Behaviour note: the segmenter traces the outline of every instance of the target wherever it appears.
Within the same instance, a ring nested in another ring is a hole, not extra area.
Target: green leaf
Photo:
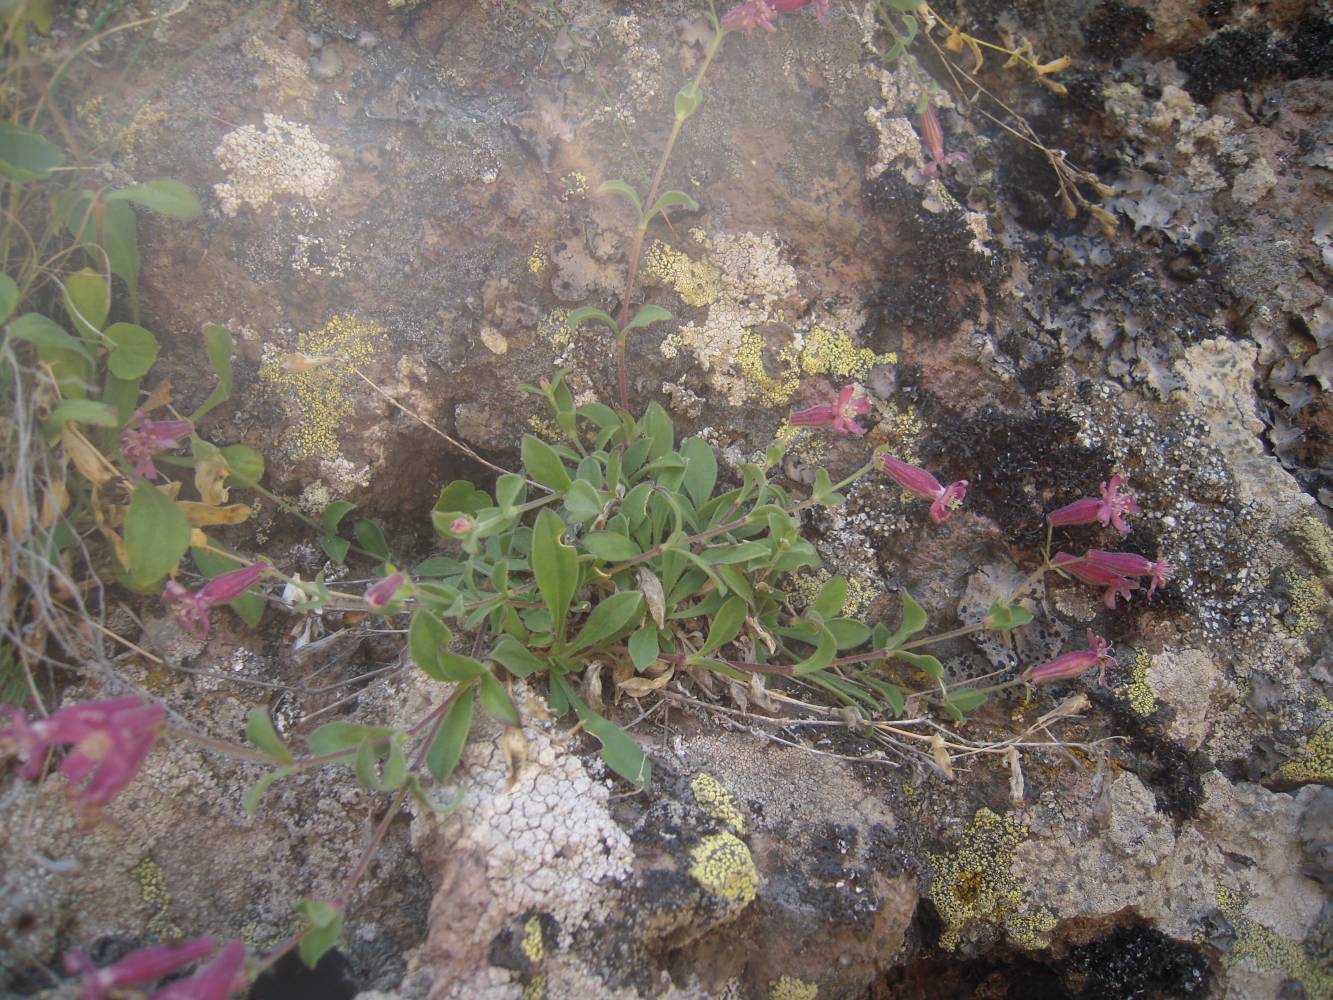
[[[285,763],[292,763],[293,757],[277,732],[267,712],[260,708],[254,708],[249,713],[245,730],[246,739],[254,746],[278,761]]]
[[[265,466],[262,454],[254,449],[242,444],[233,444],[220,449],[223,458],[227,464],[230,473],[226,481],[227,486],[252,487],[257,486],[263,477]]]
[[[567,490],[571,484],[570,476],[558,454],[549,444],[532,435],[524,435],[521,445],[521,459],[528,476],[535,481],[553,491]]]
[[[7,330],[11,338],[31,343],[40,348],[76,352],[86,359],[91,360],[86,347],[58,324],[48,318],[37,313],[27,313],[8,324]]]
[[[1008,604],[1001,599],[997,598],[990,608],[985,623],[987,627],[999,631],[1007,631],[1030,623],[1033,619],[1033,614],[1029,609],[1020,604]]]
[[[833,617],[839,614],[845,603],[848,591],[848,582],[843,576],[834,576],[823,585],[809,607],[822,617],[827,618]]]
[[[335,500],[324,509],[321,519],[321,525],[326,535],[336,535],[341,521],[350,511],[355,509],[357,505],[345,500]]]
[[[881,648],[896,649],[909,639],[913,635],[921,631],[926,627],[928,619],[924,610],[911,596],[907,591],[903,589],[901,593],[902,613],[902,621],[899,627]]]
[[[343,915],[329,902],[306,899],[296,907],[298,913],[307,920],[310,926],[303,934],[298,945],[298,952],[302,962],[312,970],[324,955],[335,947],[342,930]]]
[[[577,479],[572,482],[566,493],[565,500],[565,508],[572,522],[579,523],[591,520],[601,513],[603,504],[596,490],[585,479]]]
[[[504,474],[498,478],[495,489],[496,505],[502,509],[508,511],[516,505],[523,503],[526,497],[526,482],[522,476],[515,474]]]
[[[358,747],[365,742],[382,745],[386,743],[393,734],[393,730],[383,727],[368,726],[344,722],[331,722],[320,726],[307,737],[307,747],[313,755],[323,756]]]
[[[353,533],[358,545],[364,550],[382,560],[390,560],[390,552],[382,528],[375,521],[368,519],[360,519],[353,524]]]
[[[422,670],[435,679],[445,681],[451,679],[445,676],[440,661],[441,653],[452,639],[452,633],[444,623],[430,611],[419,609],[413,614],[409,627],[409,650],[413,660]]]
[[[479,692],[479,699],[486,712],[494,719],[502,724],[516,727],[520,725],[519,715],[503,685],[489,672],[483,671],[479,676],[480,685]]]
[[[190,524],[185,514],[171,499],[147,482],[140,479],[135,485],[125,519],[125,540],[129,574],[134,584],[141,588],[148,588],[160,581],[177,566],[189,547],[191,534]]]
[[[106,321],[110,306],[110,301],[106,279],[100,274],[89,268],[85,268],[64,278],[62,293],[65,310],[79,336],[100,341],[100,332]]]
[[[834,636],[838,650],[852,649],[863,644],[870,638],[871,630],[861,622],[845,618],[831,618],[824,624]]]
[[[558,634],[563,635],[565,619],[577,585],[578,565],[576,550],[560,541],[565,526],[552,511],[544,507],[539,514],[533,530],[531,561],[534,576],[544,601],[551,614],[554,627]]]
[[[640,422],[640,431],[651,441],[646,458],[650,462],[662,457],[672,450],[674,445],[674,429],[669,414],[654,400],[648,405]]]
[[[643,671],[657,659],[660,650],[657,629],[650,624],[639,629],[632,634],[628,641],[628,648],[632,661],[638,671]]]
[[[614,319],[604,311],[589,307],[581,307],[569,312],[566,321],[567,328],[572,331],[587,322],[595,322],[605,325],[614,333],[619,334],[619,328]]]
[[[107,428],[117,428],[120,424],[119,416],[115,408],[104,403],[83,399],[74,399],[60,401],[53,409],[44,425],[49,431],[53,431],[70,421],[91,426]]]
[[[152,333],[138,325],[129,323],[116,323],[106,329],[104,336],[113,345],[107,360],[108,369],[118,378],[133,380],[141,378],[148,372],[157,357],[159,349],[158,341]]]
[[[65,158],[63,150],[34,131],[7,123],[0,123],[0,173],[19,181],[43,180],[50,176],[51,171],[62,164]]]
[[[700,105],[702,100],[702,94],[699,87],[692,81],[688,81],[680,88],[675,96],[675,116],[677,120],[683,122],[687,120],[693,115]]]
[[[698,652],[704,654],[716,651],[739,634],[748,610],[745,601],[737,596],[731,596],[723,603],[711,622],[707,638]]]
[[[491,506],[491,499],[484,491],[478,490],[469,480],[453,480],[441,492],[432,510],[443,513],[451,513],[460,512],[471,516]]]
[[[756,558],[767,556],[772,549],[769,543],[761,541],[750,541],[732,545],[710,547],[704,551],[703,558],[711,565],[728,565],[746,562]]]
[[[567,704],[573,707],[585,730],[602,743],[602,757],[609,768],[639,788],[646,788],[651,778],[651,764],[637,742],[618,726],[594,712],[579,698],[562,675],[551,674],[552,687]]]
[[[7,274],[0,273],[0,322],[6,321],[13,312],[19,302],[19,291],[14,279]]]
[[[717,480],[717,464],[714,449],[706,442],[699,438],[691,438],[683,442],[680,451],[686,462],[686,468],[683,487],[697,509],[711,496]]]
[[[257,627],[267,606],[266,600],[255,586],[227,604],[250,628]],[[201,575],[209,579],[238,568],[237,564],[224,556],[199,547],[191,547],[191,557]]]
[[[896,658],[904,660],[924,673],[937,683],[942,681],[944,674],[943,666],[937,658],[931,655],[914,653],[897,650],[891,654]]]
[[[962,715],[974,711],[987,701],[988,694],[974,689],[960,688],[949,692],[946,701],[946,706],[952,706],[960,715],[959,722]]]
[[[137,284],[140,268],[140,259],[137,241],[137,222],[133,208],[126,202],[114,202],[103,206],[101,244],[106,253],[112,272],[125,280],[129,292],[132,309],[137,313]]]
[[[833,490],[833,485],[827,471],[821,467],[816,471],[816,480],[812,493],[812,499],[821,506],[834,507],[841,506],[845,501],[844,495]]]
[[[206,351],[210,366],[218,378],[218,383],[200,407],[190,417],[196,422],[217,406],[229,399],[232,386],[232,358],[234,351],[234,345],[232,337],[224,327],[214,324],[206,324],[203,329]]]
[[[106,195],[106,202],[128,201],[136,203],[161,214],[178,219],[189,220],[198,217],[202,211],[199,201],[187,186],[177,180],[163,179],[136,185]]]
[[[641,554],[639,547],[626,536],[608,531],[598,531],[587,534],[582,540],[583,548],[602,559],[613,562],[625,561],[636,557]]]
[[[449,778],[460,760],[472,723],[475,699],[472,684],[459,689],[452,704],[445,715],[427,753],[426,761],[428,769],[435,780],[442,782]]]
[[[614,194],[626,200],[634,209],[637,221],[643,221],[643,212],[642,203],[636,191],[623,180],[613,179],[604,182],[595,190],[594,195]]]
[[[905,696],[903,691],[900,687],[880,681],[862,674],[857,679],[882,697],[889,705],[895,717],[901,717],[905,707]]]
[[[598,602],[569,647],[570,654],[588,647],[598,646],[617,635],[628,625],[642,617],[643,601],[642,594],[636,590],[618,592]]]
[[[401,746],[401,739],[391,738],[388,743],[388,751],[383,770],[377,774],[375,764],[377,753],[372,749],[371,740],[363,741],[358,748],[354,763],[354,767],[358,781],[362,786],[377,791],[393,791],[400,787],[407,778],[407,765]]]
[[[415,572],[416,577],[436,578],[456,575],[462,571],[464,564],[458,560],[447,556],[435,556],[427,558],[417,565]]]
[[[836,654],[837,648],[836,640],[832,632],[820,623],[817,628],[819,636],[815,651],[806,659],[794,665],[794,672],[797,676],[813,673],[822,669],[828,665]]]
[[[547,663],[536,656],[514,637],[506,634],[497,641],[490,654],[490,658],[501,664],[513,675],[524,679],[534,673],[546,671]]]
[[[644,225],[659,214],[664,214],[669,208],[682,207],[690,211],[698,211],[699,205],[693,198],[683,192],[672,190],[660,195],[640,225]]]
[[[669,321],[672,319],[672,314],[664,308],[653,305],[644,305],[637,310],[635,314],[626,324],[620,333],[625,334],[634,329],[645,327],[653,323]]]

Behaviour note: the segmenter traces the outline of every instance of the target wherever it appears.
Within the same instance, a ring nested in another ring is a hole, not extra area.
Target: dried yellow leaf
[[[635,676],[618,683],[618,689],[633,698],[641,698],[664,687],[674,675],[674,668],[658,677],[654,678]]]
[[[242,504],[219,506],[191,501],[176,501],[178,505],[186,515],[191,527],[203,527],[221,525],[233,525],[242,523],[248,519],[252,512],[248,505]]]
[[[61,439],[66,454],[85,479],[96,486],[102,486],[108,483],[122,478],[120,472],[68,421],[61,427]]]
[[[1040,75],[1058,72],[1067,68],[1072,64],[1072,59],[1068,56],[1063,56],[1059,58],[1043,64],[1037,64],[1032,68]]]

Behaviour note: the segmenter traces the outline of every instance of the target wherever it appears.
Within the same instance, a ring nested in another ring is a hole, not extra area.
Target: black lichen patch
[[[335,948],[324,955],[313,969],[307,968],[294,952],[287,953],[272,967],[259,976],[250,990],[249,1000],[287,1000],[294,997],[318,997],[330,1000],[351,1000],[360,990],[353,978],[350,964],[341,951]]]
[[[1218,94],[1241,88],[1249,88],[1254,82],[1275,75],[1279,68],[1278,53],[1269,35],[1236,29],[1228,29],[1216,33],[1197,45],[1175,57],[1176,64],[1188,77],[1186,89],[1196,101],[1207,105]]]
[[[968,415],[932,408],[929,399],[920,400],[923,415],[940,428],[936,436],[921,447],[926,466],[946,480],[967,479],[970,483],[967,502],[969,508],[996,521],[1005,537],[1021,543],[1031,543],[1038,534],[1044,534],[1044,511],[1081,497],[1113,471],[1108,456],[1078,443],[1076,421],[1047,409],[1030,414],[1010,413],[991,403]]]
[[[1143,717],[1130,708],[1125,700],[1101,689],[1093,689],[1090,695],[1099,709],[1110,714],[1110,729],[1118,734],[1129,737],[1129,752],[1121,761],[1122,766],[1136,775],[1153,791],[1158,808],[1179,823],[1196,818],[1203,799],[1202,776],[1214,768],[1213,762],[1202,752],[1189,750],[1165,735],[1154,721]]]
[[[1119,928],[1103,938],[1072,950],[1068,959],[1070,985],[1077,1000],[1120,1000],[1131,997],[1143,1000],[1175,1000],[1179,998],[1207,996],[1212,970],[1198,947],[1170,938],[1152,926],[1137,924]]]
[[[1119,0],[1109,0],[1097,8],[1089,19],[1084,35],[1088,51],[1097,58],[1118,65],[1124,59],[1133,54],[1142,38],[1153,30],[1153,20],[1145,10],[1125,4]]]
[[[1047,965],[1023,955],[1007,955],[964,960],[953,957],[925,957],[893,969],[872,985],[867,994],[868,1000],[976,1000],[983,997],[989,1000],[1077,1000],[1063,986],[1057,973]]]
[[[1294,27],[1282,47],[1293,63],[1293,75],[1299,77],[1316,77],[1325,78],[1333,76],[1333,17],[1311,9]]]

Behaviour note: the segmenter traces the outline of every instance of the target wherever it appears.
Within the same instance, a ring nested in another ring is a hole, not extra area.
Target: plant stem
[[[622,331],[627,322],[649,220],[645,218],[637,228],[628,267],[626,283],[617,322]],[[670,156],[686,119],[678,114],[674,120],[671,132],[661,156],[646,199],[643,203],[648,210],[655,204]],[[620,332],[617,337],[618,387],[620,407],[623,412],[629,412],[626,361],[626,335]],[[693,81],[693,87],[698,90],[727,32],[719,24]]]

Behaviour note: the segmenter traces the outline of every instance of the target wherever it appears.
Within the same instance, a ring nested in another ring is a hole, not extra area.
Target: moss
[[[154,912],[146,924],[149,935],[160,940],[172,940],[182,936],[182,931],[169,919],[168,914],[172,901],[172,896],[167,884],[165,873],[161,866],[146,857],[129,870],[129,874],[138,882],[143,900]]]
[[[735,834],[744,834],[744,815],[727,789],[713,775],[701,773],[692,780],[690,787],[696,801],[706,814],[730,827]]]
[[[1286,762],[1279,769],[1280,776],[1289,781],[1305,783],[1320,782],[1333,782],[1333,719],[1323,723],[1307,741],[1303,758]]]
[[[1013,943],[1025,948],[1034,949],[1046,946],[1048,933],[1055,925],[1054,917],[1044,911],[1025,911],[1023,891],[1009,870],[1017,848],[1027,837],[1028,829],[1010,816],[1000,816],[986,807],[978,810],[964,832],[960,846],[952,853],[932,854],[928,857],[933,879],[928,895],[945,924],[939,947],[953,951],[961,942],[962,935],[970,926],[980,923],[1002,927]]]
[[[1219,884],[1216,894],[1219,909],[1236,932],[1235,942],[1226,959],[1228,964],[1248,960],[1264,970],[1279,971],[1301,983],[1310,998],[1333,996],[1333,973],[1316,961],[1300,943],[1283,937],[1244,914],[1248,901],[1241,893]]]
[[[705,307],[716,301],[721,291],[721,272],[708,261],[694,261],[687,255],[659,240],[654,242],[644,255],[643,270],[646,277],[656,283],[669,286],[677,292],[685,304],[694,307]]]
[[[691,852],[691,866],[688,873],[706,890],[741,909],[756,897],[759,884],[759,875],[752,856],[747,845],[732,833],[721,833],[705,837]]]
[[[793,977],[784,975],[770,985],[769,996],[771,1000],[814,1000],[818,995],[818,986]]]
[[[379,324],[363,320],[351,314],[334,315],[321,330],[304,332],[299,335],[296,353],[267,358],[259,371],[260,380],[281,396],[293,423],[283,436],[289,454],[297,460],[312,457],[335,457],[338,453],[337,434],[353,410],[354,370],[372,357],[384,330]]]
[[[1147,679],[1147,673],[1152,658],[1144,651],[1140,651],[1131,670],[1130,680],[1116,688],[1116,694],[1124,698],[1132,710],[1143,717],[1151,716],[1157,707],[1156,697]]]

